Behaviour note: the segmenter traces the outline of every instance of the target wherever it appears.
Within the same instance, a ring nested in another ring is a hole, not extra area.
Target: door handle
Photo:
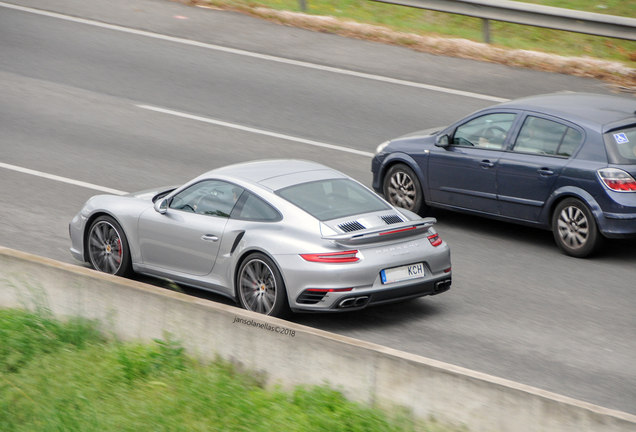
[[[486,169],[494,167],[494,163],[493,163],[488,160],[484,160],[479,163],[482,168]]]
[[[217,236],[210,234],[206,234],[201,237],[202,240],[206,241],[210,241],[214,242],[218,241],[219,238]]]
[[[550,176],[554,174],[555,173],[551,170],[547,168],[542,168],[538,170],[538,173],[542,176]]]

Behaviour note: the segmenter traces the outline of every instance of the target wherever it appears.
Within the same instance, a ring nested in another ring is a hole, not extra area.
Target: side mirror
[[[435,146],[445,148],[449,146],[449,138],[447,134],[444,134],[437,136],[435,142]]]
[[[154,204],[154,207],[155,211],[161,214],[165,214],[167,212],[168,206],[168,200],[166,199],[159,199],[161,200],[157,200]]]

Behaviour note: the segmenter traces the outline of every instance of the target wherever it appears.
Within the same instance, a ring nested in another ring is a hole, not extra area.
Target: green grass
[[[99,333],[94,323],[78,320],[61,323],[40,314],[32,314],[14,310],[0,310],[0,430],[4,432],[21,431],[221,431],[352,431],[420,431],[439,432],[448,430],[435,423],[421,424],[402,412],[388,413],[348,401],[338,392],[326,386],[297,388],[290,392],[267,389],[255,375],[240,373],[231,365],[221,361],[203,364],[188,356],[180,345],[169,338],[148,345],[126,344],[107,339]]]
[[[306,0],[308,14],[325,15],[354,20],[358,22],[383,25],[397,31],[426,35],[435,35],[464,38],[475,41],[483,41],[481,19],[385,4],[367,0]],[[627,41],[498,22],[492,21],[490,25],[491,43],[507,48],[531,50],[567,56],[584,56],[621,62],[631,67],[636,67],[636,42]],[[636,0],[527,0],[526,3],[530,3],[636,18]],[[190,0],[195,2],[211,4],[221,7],[245,7],[250,8],[261,6],[277,10],[300,11],[300,0]]]

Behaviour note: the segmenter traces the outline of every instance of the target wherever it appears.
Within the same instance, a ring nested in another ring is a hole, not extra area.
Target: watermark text
[[[235,316],[233,323],[236,323],[258,328],[268,331],[287,336],[295,337],[295,330],[277,326],[273,326],[266,323],[260,323],[253,320],[249,320],[241,318]]]

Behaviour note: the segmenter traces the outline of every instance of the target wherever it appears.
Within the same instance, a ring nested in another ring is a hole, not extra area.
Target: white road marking
[[[497,97],[397,79],[294,60],[236,49],[180,38],[119,26],[32,8],[0,2],[1,7],[102,28],[142,36],[244,56],[318,70],[394,84],[401,85],[450,94],[495,102],[504,102],[510,100]],[[370,157],[374,157],[373,153],[302,138],[282,134],[199,116],[147,105],[136,105],[141,108],[158,112],[245,131],[305,144]],[[6,169],[94,190],[117,195],[125,195],[127,192],[21,167],[0,162],[0,168]]]
[[[89,183],[67,178],[34,170],[0,162],[0,168],[3,168],[14,171],[39,177],[60,182],[66,183],[102,192],[117,195],[126,195],[128,192],[121,191]]]
[[[65,15],[58,13],[51,12],[0,2],[0,7],[7,8],[54,18],[137,35],[208,49],[265,60],[312,69],[394,84],[460,96],[496,102],[505,102],[509,99],[426,84],[365,73],[289,59],[211,44],[140,30]]]
[[[227,122],[181,112],[148,105],[135,105],[138,107],[144,109],[198,121],[245,131],[252,133],[269,136],[299,143],[345,152],[351,153],[368,157],[373,157],[374,153],[354,149],[350,148],[322,142],[301,138],[283,134]]]

